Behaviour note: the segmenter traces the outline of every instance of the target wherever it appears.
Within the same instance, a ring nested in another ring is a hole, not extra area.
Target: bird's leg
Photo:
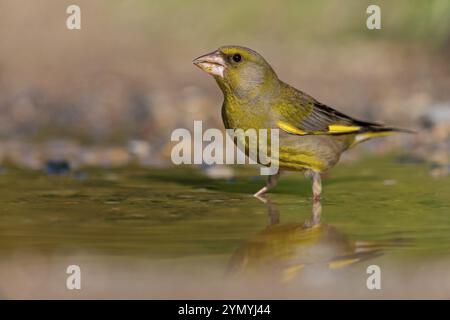
[[[280,176],[280,172],[279,170],[276,174],[272,175],[269,176],[268,179],[266,186],[261,189],[256,193],[254,194],[254,198],[255,197],[262,200],[264,202],[261,198],[262,198],[262,196],[272,188],[276,186],[277,183]]]
[[[313,202],[317,202],[320,201],[322,189],[321,176],[319,172],[312,171],[311,174],[312,185],[313,197]]]

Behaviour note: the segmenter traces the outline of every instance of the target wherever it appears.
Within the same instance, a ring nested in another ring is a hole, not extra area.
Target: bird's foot
[[[265,187],[261,188],[259,191],[254,194],[255,195],[253,196],[258,198],[264,195],[269,189],[266,185]]]
[[[255,199],[256,198],[265,204],[269,203],[268,202],[268,200],[263,194],[262,196],[258,196],[254,195]]]
[[[268,201],[265,197],[265,195],[268,190],[268,189],[269,188],[265,187],[263,188],[253,195],[256,198],[266,204]]]

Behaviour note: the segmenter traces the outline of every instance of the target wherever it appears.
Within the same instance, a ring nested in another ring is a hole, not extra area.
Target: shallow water
[[[161,170],[135,167],[116,169],[87,169],[84,173],[64,176],[49,176],[41,172],[8,168],[0,174],[1,199],[0,224],[0,296],[8,298],[74,297],[203,298],[230,298],[389,297],[450,297],[450,177],[435,179],[429,176],[427,164],[400,164],[394,157],[364,159],[356,163],[341,163],[324,181],[324,197],[319,208],[311,203],[309,182],[299,173],[286,174],[265,204],[250,195],[264,184],[256,168],[239,168],[237,178],[229,180],[212,180],[195,168],[181,167]],[[71,264],[80,265],[82,272],[82,291],[70,291],[65,288],[66,267]],[[379,265],[382,271],[382,290],[368,290],[366,286],[366,267],[372,264]]]

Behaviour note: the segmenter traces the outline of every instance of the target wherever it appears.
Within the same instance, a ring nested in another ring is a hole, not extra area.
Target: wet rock
[[[50,160],[45,163],[44,171],[49,175],[63,175],[67,174],[71,171],[70,164],[65,160]]]

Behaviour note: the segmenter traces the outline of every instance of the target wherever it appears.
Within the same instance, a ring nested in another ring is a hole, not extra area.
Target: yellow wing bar
[[[357,132],[362,128],[358,126],[344,125],[329,125],[328,127],[328,131],[322,131],[306,132],[300,129],[295,126],[283,121],[278,121],[277,124],[279,128],[287,132],[287,133],[299,135],[312,135],[335,134],[343,134],[348,133]]]
[[[283,121],[278,121],[277,124],[279,128],[287,132],[287,133],[301,135],[306,135],[307,133],[288,123]]]
[[[347,133],[356,132],[360,130],[362,128],[358,126],[337,125],[329,125],[328,128],[328,132],[331,133]]]

